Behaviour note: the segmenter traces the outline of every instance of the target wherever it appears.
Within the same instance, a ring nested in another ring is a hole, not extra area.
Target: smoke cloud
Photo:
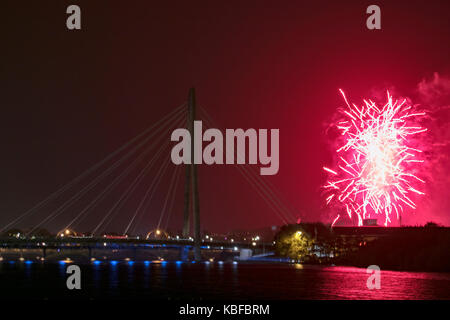
[[[408,105],[413,105],[418,112],[425,111],[426,115],[420,123],[422,127],[429,128],[426,133],[417,136],[417,140],[410,141],[410,145],[423,151],[422,157],[425,161],[422,166],[417,166],[419,171],[412,172],[425,181],[425,185],[420,190],[427,194],[424,196],[414,197],[414,201],[417,205],[417,210],[408,210],[406,214],[402,215],[402,225],[423,225],[429,222],[450,226],[450,162],[450,76],[437,73],[424,78],[410,92],[404,93],[399,92],[394,86],[379,88],[372,88],[369,95],[372,100],[380,102],[385,101],[387,89],[395,99],[401,100],[406,99]],[[325,124],[325,131],[334,163],[338,163],[335,152],[336,146],[343,144],[334,124],[339,120],[342,111],[339,107],[337,110]],[[322,216],[329,222],[331,218],[336,217],[338,213],[342,216],[342,208],[331,205],[327,207]]]
[[[419,204],[417,217],[412,216],[410,223],[421,224],[431,221],[444,225],[450,225],[450,194],[449,190],[450,178],[450,167],[449,163],[450,149],[450,77],[447,75],[442,76],[435,72],[432,77],[426,78],[419,82],[416,89],[417,99],[427,112],[428,116],[424,125],[429,129],[424,146],[424,150],[426,158],[426,196],[423,201]]]

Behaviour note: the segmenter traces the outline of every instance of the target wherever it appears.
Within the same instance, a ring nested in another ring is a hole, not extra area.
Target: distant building
[[[364,219],[363,222],[363,226],[378,226],[377,223],[377,219]]]
[[[109,234],[105,234],[104,233],[103,238],[110,239],[127,239],[128,237],[128,235],[121,235]]]

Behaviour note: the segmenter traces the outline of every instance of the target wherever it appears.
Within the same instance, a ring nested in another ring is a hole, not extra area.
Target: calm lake
[[[368,275],[365,269],[349,267],[336,267],[310,266],[295,264],[278,264],[215,262],[208,263],[174,262],[158,262],[106,261],[81,265],[82,290],[68,290],[66,286],[66,269],[69,264],[59,263],[45,263],[26,261],[0,261],[0,297],[12,299],[59,299],[63,298],[100,299],[150,299],[202,299],[206,300],[217,299],[450,299],[450,273],[429,273],[381,271],[381,290],[368,290],[366,286]]]

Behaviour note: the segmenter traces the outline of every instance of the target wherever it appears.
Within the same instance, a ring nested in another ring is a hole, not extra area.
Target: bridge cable
[[[168,135],[161,135],[158,140],[154,141],[154,143],[147,149],[146,153],[147,153],[154,148],[153,147],[159,143],[161,139],[162,139]],[[110,215],[112,211],[110,211],[100,222],[93,231],[92,233],[93,235],[97,232],[99,228],[104,222],[106,218],[106,217]],[[163,147],[160,147],[156,154],[158,156],[162,153],[163,149],[164,151],[168,145],[168,141],[167,143],[163,144]],[[136,165],[144,155],[141,155],[141,157],[135,160]],[[166,129],[166,133],[170,132],[171,127],[169,127],[167,131]],[[184,117],[184,115],[181,116]]]
[[[258,192],[259,195],[264,198],[264,195],[275,205],[270,207],[275,211],[280,218],[281,218],[279,214],[281,214],[285,217],[281,220],[286,221],[286,215],[289,216],[288,220],[295,220],[291,212],[290,211],[273,190],[275,188],[271,188],[265,183],[264,179],[253,170],[247,166],[237,166],[238,168],[244,170],[239,170],[241,174],[248,174],[248,177],[245,179],[255,188],[261,188]],[[206,120],[211,123],[215,123],[214,122],[205,109],[200,106],[200,110],[204,113]],[[250,182],[250,178],[259,180],[252,185]],[[278,209],[279,215],[274,208],[275,207]]]
[[[162,210],[161,211],[160,217],[157,225],[157,229],[159,229],[160,228],[162,219],[165,214],[169,198],[171,195],[172,189],[175,183],[176,174],[177,174],[179,166],[177,166],[174,170],[172,174],[172,176],[170,180],[168,191],[166,194]]]
[[[129,193],[124,197],[122,195],[121,200],[123,197],[123,199],[120,204],[119,204],[115,210],[116,211],[106,223],[103,228],[103,230],[106,230],[107,226],[111,223],[114,218],[128,200],[133,193],[134,191],[143,179],[144,178],[146,173],[139,178],[139,181],[134,181],[130,187],[125,193]],[[159,160],[159,155],[161,155],[163,150],[168,146],[168,142],[164,148],[160,148],[157,153],[158,157],[156,155],[155,155],[153,163],[155,163],[157,159],[158,158]],[[153,164],[152,164],[148,167],[147,171],[149,171],[152,166],[153,168]],[[176,126],[174,127],[177,127],[182,124],[178,124],[175,122]],[[120,200],[116,203],[117,205],[120,201]],[[183,121],[183,118],[179,119]],[[168,131],[170,132],[170,127]]]
[[[263,199],[274,212],[283,222],[283,223],[287,223],[286,217],[285,217],[282,209],[268,196],[266,191],[265,190],[261,188],[257,181],[254,181],[254,177],[251,176],[248,172],[249,169],[245,166],[238,166],[240,165],[236,166],[238,170],[244,177],[249,183]],[[270,201],[268,200],[272,200],[272,202]],[[228,152],[227,155],[229,155]]]
[[[169,163],[169,161],[166,162],[163,162],[163,163],[157,173],[156,177],[152,181],[144,196],[141,200],[134,214],[130,220],[128,224],[123,233],[123,236],[127,234],[136,217],[146,201],[151,191],[152,191],[149,202],[153,196],[155,190],[166,170]],[[145,210],[144,208],[139,216],[142,216],[142,212],[146,211]],[[133,228],[133,233],[135,229],[136,228]],[[140,222],[140,219],[137,221]]]
[[[20,221],[34,212],[44,206],[52,200],[57,198],[63,193],[81,180],[100,167],[105,163],[124,150],[133,143],[146,134],[161,122],[165,121],[167,117],[170,117],[180,111],[184,109],[186,103],[184,103],[178,107],[152,125],[141,133],[136,136],[124,144],[99,162],[95,164],[86,170],[81,174],[48,196],[31,208],[10,222],[0,229],[0,233],[1,232]]]
[[[147,190],[145,194],[137,208],[134,215],[132,217],[123,234],[126,235],[129,229],[133,223],[137,215],[138,219],[138,222],[133,227],[131,231],[133,234],[139,224],[151,200],[156,189],[156,187],[159,183],[162,176],[167,168],[163,163],[158,171],[157,177],[159,174],[159,177],[153,180],[151,184]],[[149,194],[151,190],[153,190],[151,194],[147,204],[144,208],[145,209],[141,210],[147,200]],[[181,120],[181,124],[180,122],[176,127],[182,126],[183,122],[184,122],[182,118]],[[155,185],[155,183],[156,179],[158,179],[158,180]],[[140,213],[138,212],[141,211]]]
[[[174,207],[176,193],[180,178],[181,174],[177,174],[176,183],[175,181],[175,186],[172,192],[171,202],[170,202],[168,218],[167,219],[164,228],[164,230],[167,230],[168,226]],[[180,171],[181,166],[179,166],[175,169]]]
[[[111,213],[121,201],[127,193],[134,185],[136,181],[140,180],[149,167],[153,164],[154,160],[158,155],[159,157],[159,153],[157,153],[148,163],[143,170],[139,173],[135,179],[130,185],[125,192],[114,205],[110,211],[105,215],[103,220],[99,223],[103,223],[104,221]],[[88,211],[87,207],[82,211],[71,221],[66,229],[70,227],[70,225],[85,213]],[[77,223],[77,225],[81,222],[81,218]],[[136,164],[140,161],[137,158],[137,162]],[[152,146],[149,151],[150,151],[153,146]]]
[[[294,221],[295,221],[294,215],[292,214],[291,210],[296,211],[286,205],[285,201],[283,201],[279,198],[281,198],[280,194],[276,192],[276,188],[272,185],[270,183],[267,179],[263,179],[257,172],[256,173],[252,166],[241,166],[244,168],[249,171],[252,176],[258,180],[261,185],[260,187],[263,189],[265,188],[270,195],[269,195],[272,201],[277,203],[277,206],[283,207],[284,210],[289,217]],[[204,108],[200,107],[209,122],[213,123],[214,122],[210,116],[209,116]]]
[[[128,188],[122,195],[119,199],[113,206],[108,213],[107,216],[112,215],[106,223],[105,223],[102,230],[105,231],[114,218],[120,211],[124,204],[126,203],[137,187],[156,162],[156,160],[162,153],[163,148],[161,148],[149,162],[147,165],[131,184]],[[111,214],[114,210],[116,212],[111,215]]]
[[[42,221],[28,232],[27,235],[34,231],[40,226],[46,222],[50,220],[51,221],[68,207],[81,198],[85,194],[98,184],[99,182],[120,165],[150,140],[151,137],[164,128],[167,123],[165,123],[164,126],[159,127],[155,130],[147,137],[136,146],[118,160],[113,164],[105,171],[87,185],[68,200],[62,204],[59,208],[54,211]],[[178,117],[182,116],[184,112],[178,112],[174,115]],[[148,152],[157,143],[153,143],[145,152]]]

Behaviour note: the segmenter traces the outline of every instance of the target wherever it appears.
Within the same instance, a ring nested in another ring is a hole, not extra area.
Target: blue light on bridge
[[[128,265],[131,266],[134,264],[134,261],[128,261]]]
[[[151,265],[150,264],[150,261],[144,261],[144,265],[147,266]]]
[[[168,261],[161,261],[161,265],[164,266],[166,266],[167,262]]]
[[[26,259],[25,264],[30,265],[34,262],[33,261],[27,260]]]
[[[96,265],[100,265],[101,263],[101,261],[97,260],[93,261],[93,264]]]
[[[59,263],[60,265],[64,265],[67,263],[63,260],[60,260]]]
[[[9,261],[10,264],[15,264],[15,261]]]
[[[118,263],[118,261],[112,260],[114,261],[110,261],[110,263],[112,266],[116,266]]]

